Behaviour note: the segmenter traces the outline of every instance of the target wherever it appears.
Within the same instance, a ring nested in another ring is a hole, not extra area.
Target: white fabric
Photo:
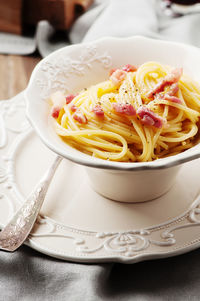
[[[7,35],[0,32],[0,53],[28,54],[34,52],[37,48],[43,57],[55,50],[66,45],[90,41],[106,36],[124,37],[137,35],[141,35],[149,37],[176,41],[191,44],[200,47],[200,13],[190,14],[184,16],[173,18],[165,16],[161,9],[161,0],[95,0],[91,8],[75,22],[69,33],[69,41],[66,33],[62,38],[55,38],[55,31],[46,21],[42,21],[38,24],[35,36],[31,38],[19,37],[12,35]]]
[[[158,39],[163,39],[192,44],[200,48],[200,13],[192,14],[174,18],[166,16],[161,9],[161,1],[159,0],[96,0],[92,8],[89,10],[76,21],[69,33],[69,42],[62,43],[62,46],[72,44],[90,41],[106,36],[125,37],[137,35],[141,35]],[[42,56],[46,56],[52,51],[60,47],[59,43],[51,43],[47,34],[43,34],[43,39],[38,39],[38,46]],[[43,31],[45,27],[48,33],[49,24],[46,22],[41,22],[40,27],[40,31]]]
[[[99,15],[95,10],[90,11],[81,17],[75,24],[71,31],[70,37],[73,44],[74,41],[74,36],[77,43],[77,37],[79,33],[80,28],[84,26],[84,27],[88,28],[82,40],[85,41],[89,41],[100,38],[104,36],[127,37],[127,36],[140,35],[155,37],[157,36],[157,29],[158,27],[154,0],[127,0],[123,1],[119,0],[112,0],[108,1],[106,6]],[[93,18],[88,19],[86,15],[92,15],[93,13]],[[89,24],[88,23],[91,19],[95,20]],[[81,42],[81,39],[78,40]]]

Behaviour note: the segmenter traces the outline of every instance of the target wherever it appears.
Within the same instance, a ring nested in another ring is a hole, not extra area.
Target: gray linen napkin
[[[99,301],[122,301],[143,300],[153,301],[162,300],[178,301],[199,300],[200,290],[200,257],[199,250],[194,251],[187,254],[167,259],[162,259],[143,262],[131,265],[117,264],[83,264],[69,263],[54,259],[41,254],[24,246],[17,252],[12,254],[0,253],[0,300],[3,301]]]
[[[173,258],[139,263],[132,265],[114,264],[110,263],[104,264],[79,264],[66,262],[45,256],[25,246],[13,254],[0,252],[0,301],[10,301],[15,300],[26,301],[32,300],[36,301],[67,300],[88,300],[163,300],[199,300],[200,290],[199,284],[200,280],[200,260],[199,249],[184,255]],[[64,39],[55,41],[52,37],[55,31],[45,20],[39,23],[35,36],[31,39],[18,38],[18,48],[15,42],[17,37],[0,34],[0,52],[26,54],[32,53],[37,47],[43,57],[61,46],[84,41],[88,41],[105,36],[129,36],[138,34],[150,37],[174,40],[200,46],[200,14],[190,15],[172,19],[164,16],[158,12],[158,1],[150,0],[103,0],[97,0],[91,9],[77,20],[70,32],[68,42]],[[10,46],[15,44],[15,48]]]

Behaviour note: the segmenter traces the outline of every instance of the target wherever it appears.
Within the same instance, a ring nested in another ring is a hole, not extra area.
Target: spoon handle
[[[45,198],[49,185],[58,166],[62,159],[60,156],[56,156],[55,160],[32,192],[30,194],[27,199],[19,209],[0,233],[0,249],[12,252],[19,248],[23,243],[29,235],[39,213],[41,207]]]

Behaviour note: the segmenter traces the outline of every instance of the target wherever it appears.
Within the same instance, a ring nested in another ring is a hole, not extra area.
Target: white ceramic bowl
[[[50,109],[47,99],[49,95],[57,90],[62,90],[71,93],[77,92],[86,87],[104,80],[108,78],[108,73],[109,69],[130,63],[138,66],[147,61],[156,61],[176,67],[183,67],[185,73],[197,80],[200,80],[200,50],[194,47],[182,44],[157,40],[141,37],[134,37],[130,38],[104,38],[91,43],[69,46],[56,51],[41,61],[34,70],[27,88],[25,92],[25,96],[27,101],[27,115],[37,133],[44,143],[52,150],[63,157],[86,167],[92,185],[95,190],[106,197],[119,201],[126,202],[137,202],[151,200],[163,194],[169,190],[182,163],[195,159],[200,157],[200,144],[180,154],[151,162],[139,163],[132,163],[112,162],[92,157],[72,148],[61,140],[55,133],[50,115]]]

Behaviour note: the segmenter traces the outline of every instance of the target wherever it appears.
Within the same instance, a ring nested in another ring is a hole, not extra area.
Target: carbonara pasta
[[[67,143],[86,154],[106,160],[126,162],[144,162],[175,155],[192,147],[199,141],[199,132],[198,123],[200,115],[200,85],[183,73],[181,68],[173,68],[161,64],[157,62],[146,62],[138,68],[129,64],[119,69],[114,69],[110,71],[110,75],[108,80],[92,86],[82,91],[76,95],[65,95],[58,91],[51,96],[52,108],[51,113],[55,121],[55,128],[58,135]]]

